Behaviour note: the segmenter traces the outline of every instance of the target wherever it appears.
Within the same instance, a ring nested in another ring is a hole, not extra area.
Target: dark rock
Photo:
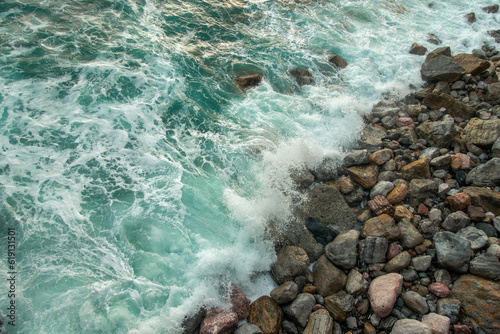
[[[365,165],[369,164],[368,153],[369,152],[365,149],[366,150],[354,150],[350,152],[344,157],[343,164],[346,167]]]
[[[421,102],[425,105],[434,110],[438,110],[441,108],[446,108],[446,112],[450,115],[454,117],[459,117],[463,119],[471,119],[475,114],[475,109],[469,105],[463,103],[458,100],[447,94],[436,94],[432,93],[427,95],[425,99]]]
[[[477,21],[475,14],[475,13],[472,12],[467,14],[466,13],[465,18],[466,18],[468,23],[471,24]]]
[[[409,185],[409,192],[411,204],[415,206],[419,204],[436,193],[437,189],[437,185],[434,180],[422,179],[412,179]]]
[[[470,273],[474,275],[493,280],[500,281],[500,261],[495,255],[486,253],[475,257],[470,263],[469,268]]]
[[[200,334],[230,334],[234,332],[238,325],[238,317],[236,313],[231,311],[213,311],[208,313],[206,317],[202,321],[200,329]]]
[[[314,264],[313,269],[313,275],[314,279],[313,282],[317,289],[318,293],[324,297],[328,296],[340,290],[345,286],[347,279],[346,274],[327,259],[326,255],[322,255]]]
[[[401,293],[401,297],[403,300],[406,306],[412,310],[420,314],[426,314],[429,310],[429,308],[427,304],[426,299],[416,292],[412,291],[406,291]]]
[[[289,71],[290,75],[292,75],[296,80],[299,85],[309,85],[313,83],[313,77],[312,73],[308,70],[303,68],[299,68],[297,67]]]
[[[283,312],[280,306],[273,301],[274,300],[267,296],[260,297],[250,305],[250,314],[248,318],[248,323],[257,325],[261,329],[263,333],[268,334],[277,334],[281,333],[283,318]]]
[[[456,235],[466,239],[470,241],[472,250],[477,251],[483,248],[487,245],[488,241],[488,238],[486,234],[481,230],[480,230],[473,226],[468,226],[464,228],[463,228],[456,233]]]
[[[306,224],[307,229],[311,232],[318,243],[322,245],[325,245],[331,242],[337,236],[338,232],[326,226],[319,219],[313,218],[308,218]]]
[[[455,233],[462,229],[462,228],[466,227],[470,225],[470,219],[468,215],[461,211],[458,211],[451,213],[447,216],[442,224],[442,227],[446,230]]]
[[[346,318],[346,314],[352,310],[355,300],[351,295],[347,294],[343,291],[340,291],[336,293],[325,298],[325,306],[332,316],[334,320],[340,322],[344,322]]]
[[[359,257],[361,262],[368,264],[373,264],[383,262],[385,261],[385,255],[387,251],[388,247],[388,240],[384,238],[376,237],[368,237],[364,240],[360,241],[359,246]]]
[[[244,91],[252,87],[259,85],[263,77],[264,76],[260,73],[257,73],[249,75],[236,77],[235,81],[237,85],[240,89]]]
[[[490,224],[481,222],[476,224],[476,228],[477,228],[483,231],[487,236],[488,237],[497,237],[498,235],[496,230],[494,226]]]
[[[450,318],[450,324],[454,324],[458,323],[459,319],[460,307],[460,303],[457,299],[447,298],[442,298],[444,299],[439,299],[437,302],[437,310],[439,314],[447,317]]]
[[[425,55],[426,51],[427,53],[427,48],[423,47],[425,46],[420,45],[417,43],[413,43],[411,47],[409,52],[410,54],[421,55]]]
[[[428,38],[427,40],[428,42],[433,44],[438,45],[442,43],[440,39],[436,36],[433,34],[428,34]]]
[[[183,319],[182,326],[183,330],[182,331],[183,334],[198,334],[199,332],[199,327],[204,318],[206,314],[206,313],[205,309],[201,308],[200,307],[193,315],[187,316]]]
[[[461,189],[468,194],[471,198],[472,205],[479,206],[483,208],[486,212],[491,211],[496,215],[500,215],[500,192],[496,192],[492,190],[484,188],[478,187],[466,187]]]
[[[365,126],[362,133],[361,137],[358,141],[358,147],[361,149],[365,149],[372,152],[382,149],[383,147],[382,139],[386,136],[386,132],[383,130],[377,127],[372,124],[368,124],[370,125]]]
[[[298,331],[296,326],[293,322],[286,320],[284,320],[283,323],[283,334],[298,334]]]
[[[310,263],[309,259],[306,253],[303,248],[292,246],[286,246],[278,251],[277,256],[277,261],[272,265],[271,269],[271,273],[273,278],[278,284],[282,284],[287,281],[291,281],[295,276],[304,275],[305,274]]]
[[[431,82],[445,81],[450,82],[458,80],[465,74],[465,69],[457,64],[453,62],[451,58],[444,56],[438,56],[427,61],[425,61],[421,68],[421,75],[423,80]]]
[[[230,301],[232,305],[232,310],[238,315],[238,319],[241,320],[245,319],[248,317],[250,305],[250,301],[240,289],[235,285],[231,283],[230,294]]]
[[[338,55],[332,55],[334,56],[330,56],[328,60],[329,60],[330,63],[332,63],[342,69],[348,66],[348,64],[343,58]]]
[[[468,265],[470,260],[472,248],[469,240],[456,235],[450,232],[438,232],[433,236],[438,263],[441,266],[452,271],[459,273],[466,273],[468,269]]]
[[[270,295],[273,300],[279,305],[286,304],[294,300],[298,294],[298,286],[295,282],[291,281],[287,281],[271,291]]]
[[[298,189],[305,189],[309,187],[314,181],[314,175],[308,170],[304,168],[298,168],[300,169],[295,169],[290,171],[290,177]]]
[[[496,185],[500,185],[500,158],[493,158],[486,163],[478,166],[471,170],[467,176],[466,182],[475,186],[484,186],[495,187]]]
[[[338,160],[330,158],[324,158],[322,162],[316,167],[310,171],[313,175],[317,181],[324,182],[332,180],[337,178],[338,176],[337,168],[340,163]]]
[[[494,4],[482,8],[483,11],[487,13],[493,13],[491,14],[497,13],[499,9],[499,5],[498,4]]]
[[[283,310],[287,317],[291,320],[296,324],[303,328],[307,325],[307,320],[312,311],[313,306],[317,303],[313,295],[308,293],[300,293],[292,303],[284,307]]]
[[[455,283],[453,287],[451,296],[460,301],[463,312],[461,316],[462,323],[470,323],[477,334],[481,330],[488,334],[500,333],[500,283],[476,276],[467,274],[460,277]]]
[[[401,235],[400,237],[402,246],[407,249],[413,248],[418,245],[422,243],[424,239],[420,232],[417,229],[408,219],[402,219],[398,225]]]
[[[357,245],[359,236],[359,232],[355,230],[351,230],[347,232],[339,235],[330,243],[325,247],[325,255],[332,263],[345,269],[349,269],[353,268],[356,264],[357,254]]]

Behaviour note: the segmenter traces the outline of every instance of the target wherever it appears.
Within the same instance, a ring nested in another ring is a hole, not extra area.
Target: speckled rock
[[[347,170],[351,178],[353,179],[362,186],[367,189],[370,189],[376,184],[379,170],[379,167],[376,165],[365,165],[363,166],[357,166],[351,167]]]
[[[448,317],[450,320],[451,324],[455,324],[458,323],[459,319],[460,309],[460,301],[456,299],[450,298],[442,298],[437,301],[437,310],[438,314]]]
[[[393,273],[381,276],[374,279],[371,283],[368,292],[368,296],[373,310],[379,317],[384,318],[389,315],[394,306],[397,298],[401,292],[403,280],[403,278],[400,274]]]
[[[449,296],[450,292],[450,290],[445,284],[437,282],[435,282],[428,285],[430,286],[427,287],[429,291],[435,295],[440,298],[445,298]]]
[[[325,255],[332,263],[345,269],[349,269],[353,268],[356,264],[357,254],[357,247],[359,235],[359,231],[353,230],[348,231],[348,232],[340,234],[330,243],[325,247]]]
[[[385,262],[385,255],[387,251],[388,247],[388,240],[384,238],[378,237],[367,237],[367,238],[359,242],[359,258],[361,262],[368,264],[373,264],[378,263]]]
[[[411,319],[401,319],[397,320],[392,329],[391,334],[410,334],[408,333],[417,334],[433,334],[429,326],[419,321]]]
[[[420,232],[417,229],[408,219],[402,219],[397,226],[398,226],[401,234],[400,239],[401,237],[401,243],[403,247],[408,249],[413,248],[418,245],[422,243],[424,239]]]
[[[396,226],[395,221],[392,217],[386,214],[381,215],[370,219],[364,224],[361,236],[365,238],[369,236],[378,237],[383,237],[389,240],[394,240],[399,238],[400,234],[399,228]]]
[[[469,226],[470,224],[470,217],[465,213],[461,211],[457,211],[452,213],[447,216],[442,224],[443,229],[447,231],[453,232],[457,232],[463,228]]]
[[[434,313],[430,313],[423,316],[422,321],[425,324],[429,326],[433,334],[448,334],[449,332],[450,320],[448,317],[444,316]]]
[[[488,237],[485,233],[485,232],[473,226],[468,226],[464,228],[463,228],[455,234],[466,239],[470,241],[472,250],[477,251],[487,246],[488,241]]]
[[[433,236],[438,263],[441,266],[452,271],[459,273],[466,273],[468,269],[468,265],[470,260],[472,248],[469,240],[456,235],[450,232],[438,232]]]
[[[347,277],[343,271],[338,268],[332,263],[329,261],[325,255],[322,255],[315,263],[313,267],[313,284],[317,287],[318,293],[324,297],[328,296],[340,290],[346,285]]]

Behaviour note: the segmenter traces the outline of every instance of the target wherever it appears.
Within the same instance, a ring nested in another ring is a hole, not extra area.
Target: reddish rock
[[[486,334],[500,333],[500,282],[496,282],[473,275],[467,274],[460,277],[455,283],[452,290],[451,297],[460,301],[462,310],[461,315],[461,323],[470,323],[477,327],[477,329],[481,328]]]
[[[427,205],[426,207],[423,203],[419,204],[418,209],[417,211],[418,215],[423,216],[428,216],[429,211],[427,207]]]
[[[472,332],[469,328],[468,326],[464,325],[453,325],[453,329],[455,334],[472,334]]]
[[[231,283],[230,301],[232,305],[232,310],[238,315],[238,319],[241,320],[246,319],[248,316],[250,308],[250,301],[240,289],[235,285]]]
[[[402,288],[403,278],[400,274],[392,273],[391,274],[383,275],[376,278],[371,282],[368,292],[368,296],[373,310],[379,317],[384,318],[390,314],[399,295],[400,295]]]
[[[394,205],[398,204],[404,200],[408,193],[408,187],[405,183],[400,183],[386,196],[387,200],[393,205]]]
[[[445,203],[448,204],[453,211],[461,211],[466,212],[468,207],[471,205],[471,198],[467,193],[463,192],[462,193],[458,193],[454,195],[449,196],[445,199]]]
[[[429,291],[435,295],[440,298],[445,298],[450,295],[450,290],[445,284],[436,282],[434,283],[432,283],[427,287]]]
[[[401,172],[404,174],[405,178],[409,181],[415,179],[430,179],[431,176],[429,158],[424,158],[415,161],[401,168]]]
[[[400,117],[396,119],[396,123],[395,123],[397,127],[404,127],[415,128],[415,125],[413,119],[409,117]]]
[[[477,222],[479,222],[483,220],[485,216],[485,212],[484,209],[478,206],[475,206],[471,205],[467,208],[467,212],[472,221]]]
[[[450,318],[434,313],[430,313],[423,316],[422,321],[425,324],[429,326],[433,334],[449,334]]]
[[[471,161],[469,156],[465,154],[461,153],[458,153],[450,156],[452,160],[451,163],[451,168],[456,171],[457,170],[469,170],[471,167]]]
[[[325,309],[325,308],[323,305],[319,304],[315,304],[312,310],[314,312],[320,309]]]
[[[390,202],[384,197],[380,195],[375,196],[372,200],[371,200],[367,202],[368,205],[377,216],[384,214],[387,214],[391,216],[394,215],[394,208]]]
[[[334,183],[334,184],[341,193],[345,195],[353,191],[354,189],[354,184],[352,180],[343,175],[344,176],[339,177]]]
[[[317,293],[317,288],[314,286],[310,285],[308,286],[304,286],[303,290],[302,288],[302,293],[306,293],[315,294]]]
[[[399,239],[400,234],[399,229],[396,225],[394,219],[390,216],[386,214],[381,215],[370,219],[365,223],[363,227],[361,237],[365,238],[368,236],[383,237],[389,240]]]
[[[390,260],[400,253],[400,251],[397,243],[395,242],[393,242],[390,244],[389,245],[386,255],[387,260]]]
[[[280,334],[282,331],[282,325],[284,314],[280,306],[273,301],[274,300],[267,296],[263,296],[254,301],[250,306],[250,313],[248,319],[249,323],[257,325],[261,330],[265,334]]]
[[[365,165],[361,166],[357,166],[351,167],[347,170],[352,179],[353,179],[362,186],[367,189],[371,189],[377,182],[379,167],[376,165]]]
[[[206,315],[201,324],[200,330],[200,334],[232,334],[238,326],[238,315],[234,312],[226,310],[213,310]]]

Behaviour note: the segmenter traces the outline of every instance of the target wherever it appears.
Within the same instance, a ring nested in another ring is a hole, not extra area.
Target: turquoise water
[[[265,239],[266,221],[273,220],[285,230],[292,204],[302,198],[287,175],[290,169],[301,167],[314,168],[326,158],[338,158],[354,142],[362,126],[362,117],[385,93],[402,96],[421,83],[418,70],[424,58],[408,54],[409,46],[416,41],[432,50],[426,34],[433,33],[456,52],[469,52],[483,43],[494,44],[485,31],[498,28],[498,17],[479,10],[492,1],[442,1],[430,3],[415,0],[339,1],[286,1],[244,0],[178,1],[123,0],[117,1],[9,0],[0,2],[0,219],[2,245],[7,245],[7,227],[15,227],[17,240],[16,325],[5,328],[13,333],[178,333],[181,317],[201,305],[220,305],[225,286],[234,281],[251,299],[268,293],[274,284],[266,273],[274,258],[272,245]],[[255,71],[265,74],[261,86],[243,93],[234,84],[235,76]],[[314,75],[315,85],[299,87],[287,72],[295,66],[309,68]],[[332,67],[327,60],[329,54],[339,54],[350,63],[344,71]],[[462,15],[474,11],[479,21],[468,26]],[[5,255],[0,264],[2,278],[9,272]],[[10,300],[3,291],[0,295],[1,313]],[[5,280],[1,291],[9,290]]]

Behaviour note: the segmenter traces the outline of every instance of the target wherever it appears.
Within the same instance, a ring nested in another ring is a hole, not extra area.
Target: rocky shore
[[[422,79],[427,83],[424,88],[399,100],[380,101],[366,118],[366,126],[356,149],[347,155],[338,169],[327,173],[317,171],[304,171],[294,176],[297,185],[307,193],[307,199],[296,208],[296,220],[292,222],[286,235],[279,239],[276,262],[272,267],[271,274],[278,287],[251,303],[237,287],[232,285],[227,297],[232,309],[212,309],[185,320],[185,333],[220,334],[226,333],[249,334],[266,333],[303,334],[446,333],[500,333],[500,153],[500,85],[497,74],[500,70],[500,56],[498,51],[486,46],[472,54],[453,55],[449,47],[440,47],[428,53],[424,47],[414,43],[409,53],[426,57],[421,69]],[[295,70],[292,74],[301,85],[313,83],[306,73]],[[498,4],[483,9],[490,13],[498,12]],[[475,18],[472,12],[465,18],[469,21]]]

